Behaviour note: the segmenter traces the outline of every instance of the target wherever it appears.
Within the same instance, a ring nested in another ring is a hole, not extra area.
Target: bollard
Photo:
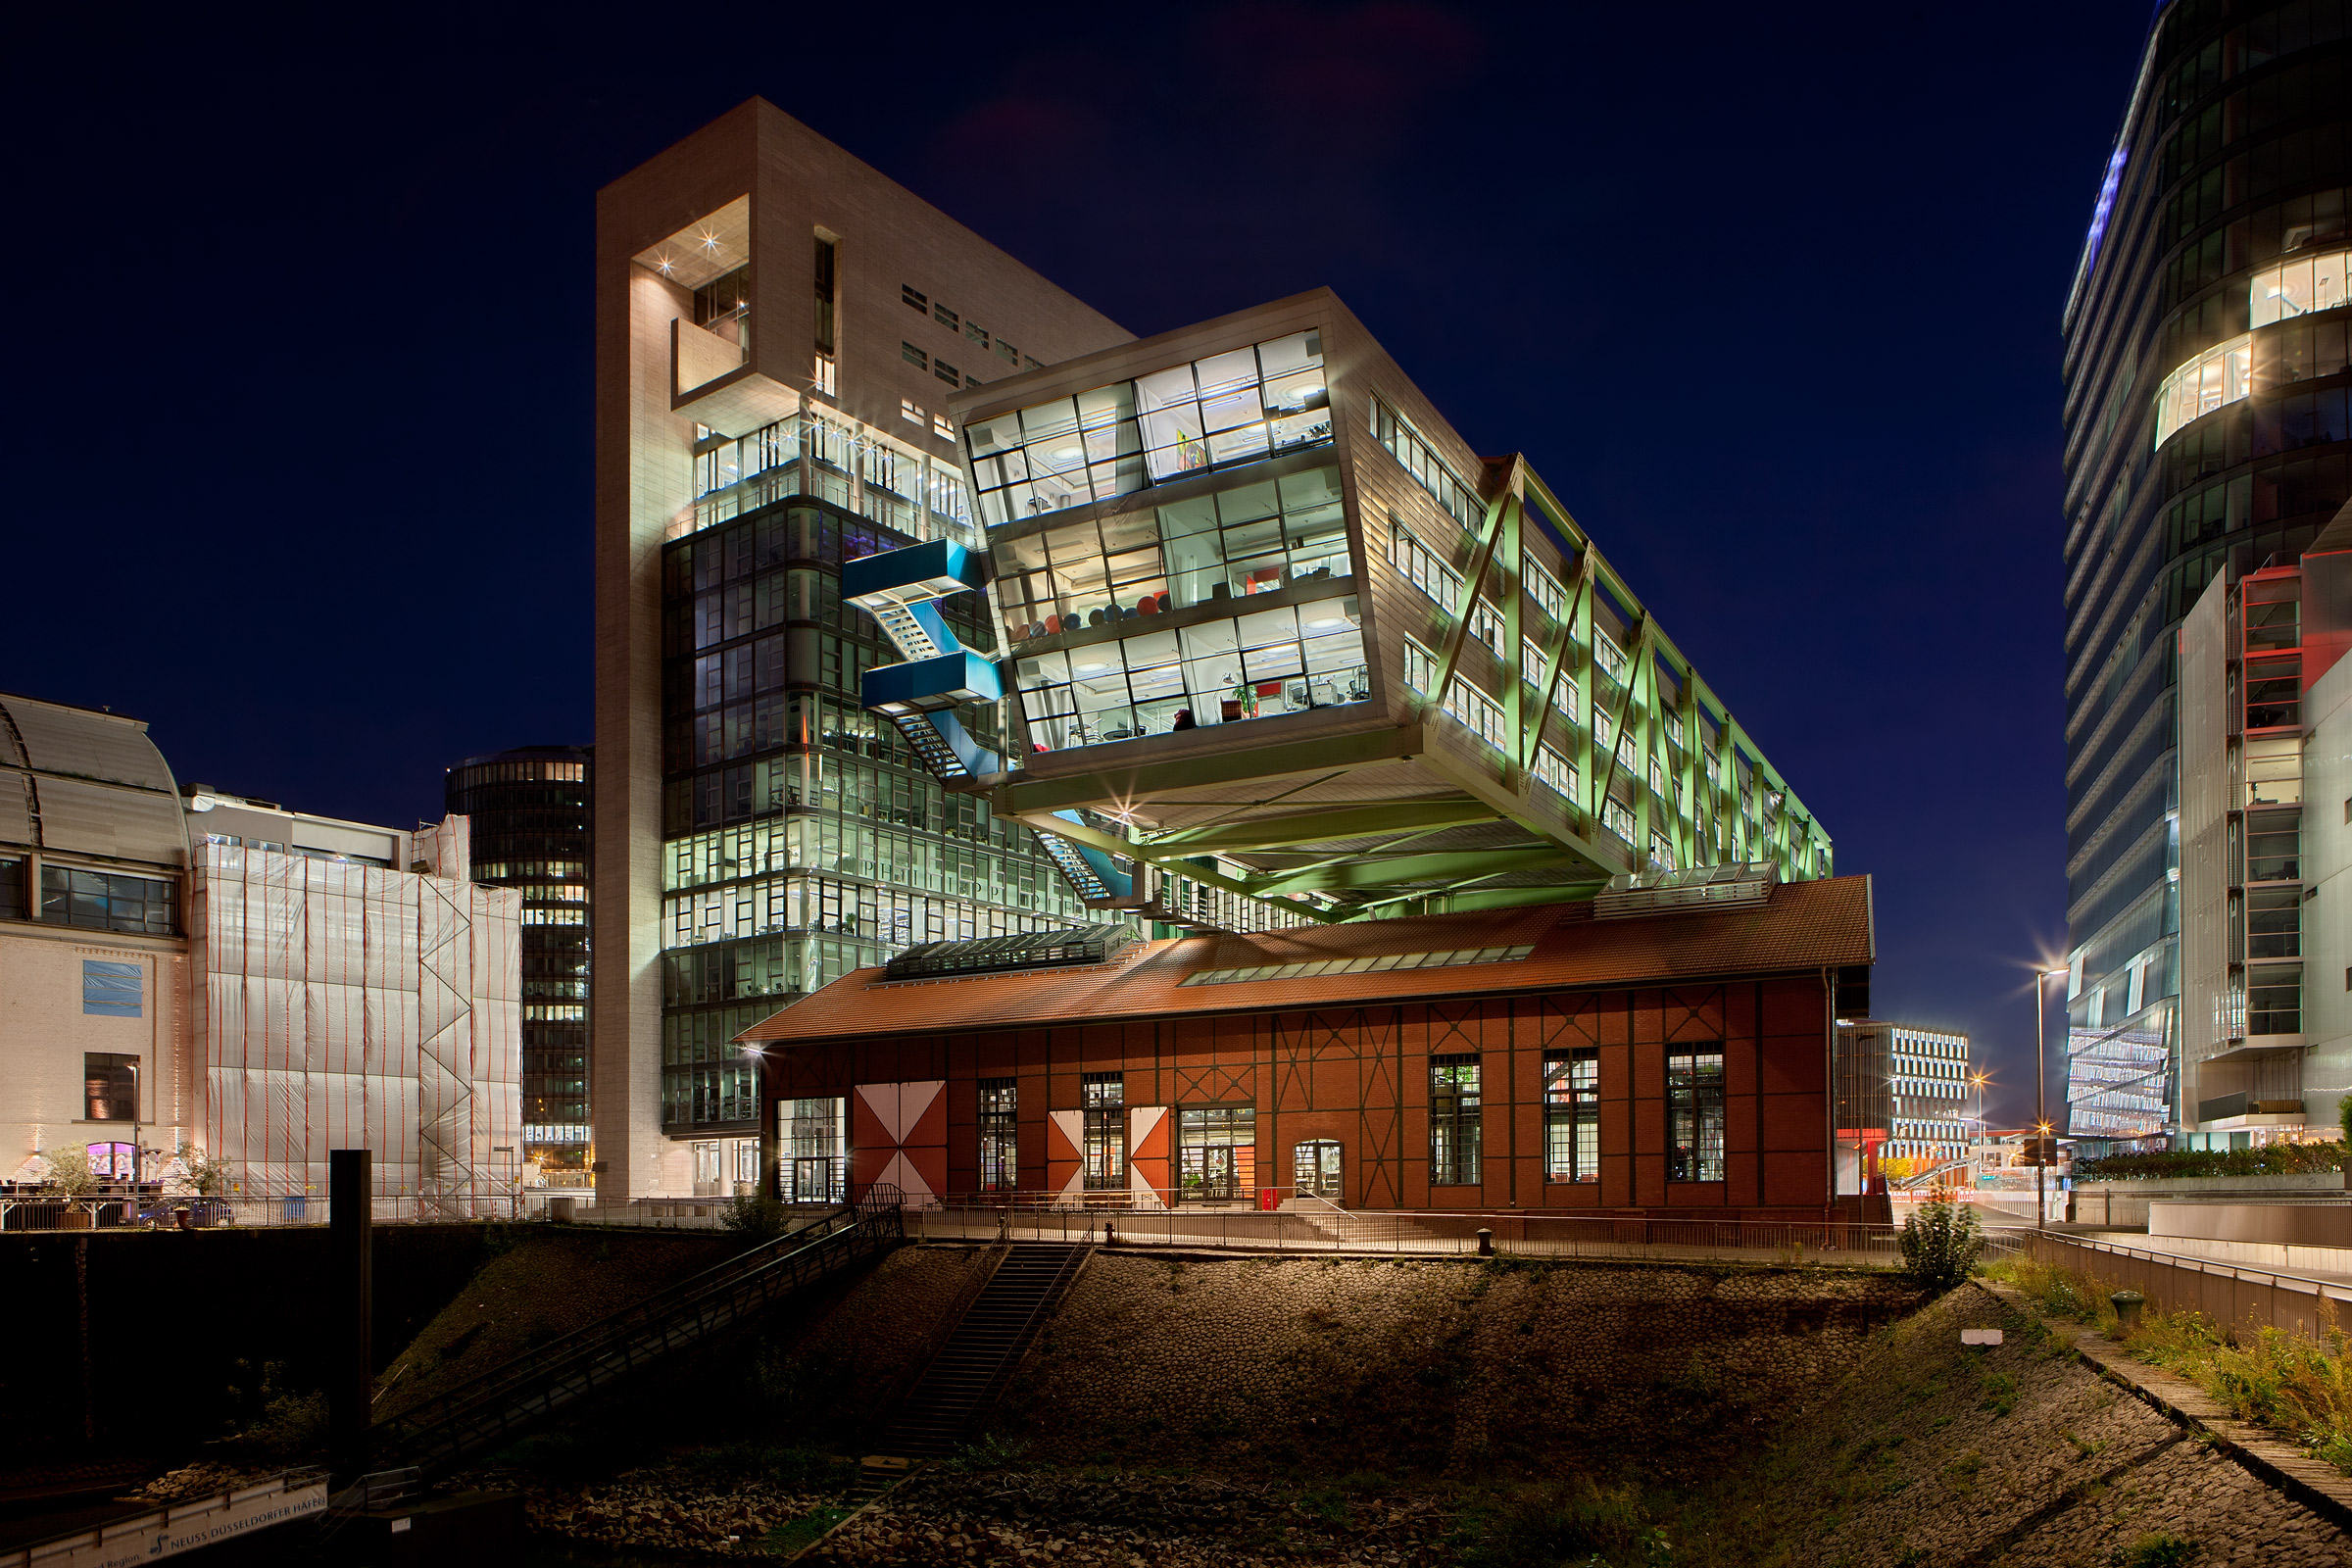
[[[1491,1228],[1481,1227],[1476,1231],[1478,1255],[1489,1257],[1494,1255],[1493,1232]]]
[[[2136,1291],[2126,1289],[2112,1294],[2109,1298],[2118,1315],[2120,1333],[2129,1333],[2137,1326],[2145,1301],[2144,1296]]]
[[[1106,1216],[1103,1227],[1103,1246],[1115,1245],[1117,1238],[1114,1222]]]

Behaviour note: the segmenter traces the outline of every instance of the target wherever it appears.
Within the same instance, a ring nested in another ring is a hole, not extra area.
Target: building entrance
[[[1295,1148],[1295,1189],[1298,1196],[1321,1198],[1336,1203],[1340,1200],[1342,1160],[1340,1144],[1334,1140],[1300,1142]]]
[[[1180,1107],[1178,1114],[1178,1196],[1181,1201],[1231,1201],[1248,1196],[1256,1184],[1253,1106]]]

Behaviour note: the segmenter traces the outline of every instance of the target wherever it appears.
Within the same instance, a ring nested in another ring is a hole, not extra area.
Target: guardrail
[[[270,1228],[323,1226],[329,1221],[329,1201],[324,1196],[215,1196],[146,1192],[70,1197],[36,1193],[0,1195],[0,1230],[15,1232],[94,1231],[120,1232],[174,1229]],[[376,1196],[370,1202],[374,1224],[463,1222],[545,1217],[547,1195],[527,1189],[520,1192]]]
[[[1047,1241],[1285,1252],[1371,1251],[1477,1256],[1484,1241],[1496,1254],[1555,1258],[1649,1257],[1663,1255],[1766,1260],[1808,1258],[1880,1264],[1900,1262],[1899,1226],[1834,1219],[1765,1220],[1339,1210],[1335,1213],[1189,1206],[1158,1210],[967,1201],[951,1197],[906,1212],[906,1233],[916,1240]],[[1984,1231],[1987,1256],[2010,1256],[2024,1246],[2013,1226]]]
[[[878,1186],[856,1206],[833,1209],[792,1232],[681,1282],[628,1308],[528,1352],[444,1394],[375,1424],[371,1436],[379,1450],[404,1453],[429,1470],[513,1437],[536,1421],[842,1267],[894,1246],[905,1237],[899,1192]]]
[[[2223,1328],[2272,1327],[2319,1342],[2352,1303],[2352,1280],[2320,1278],[2072,1235],[2026,1232],[2027,1245],[2038,1261],[2082,1269],[2118,1287],[2138,1290],[2159,1310],[2196,1311]]]

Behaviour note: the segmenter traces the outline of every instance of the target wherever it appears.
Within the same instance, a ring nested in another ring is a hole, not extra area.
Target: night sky
[[[9,247],[24,284],[10,332],[0,689],[144,716],[179,779],[377,823],[439,815],[443,768],[474,752],[591,740],[590,256],[595,189],[746,98],[761,94],[1142,335],[1327,283],[1364,319],[1474,447],[1525,451],[1834,835],[1840,870],[1877,878],[1877,1015],[1969,1032],[1996,1069],[1995,1121],[2031,1112],[2033,1023],[2027,963],[2064,943],[2059,314],[2148,22],[2148,0],[2057,4],[1610,7],[1390,4],[695,10],[403,11],[368,31],[293,11],[238,22],[229,8],[13,22],[4,54]]]

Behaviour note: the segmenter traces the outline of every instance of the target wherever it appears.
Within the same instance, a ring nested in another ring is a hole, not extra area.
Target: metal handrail
[[[983,1387],[974,1404],[975,1412],[985,1409],[1000,1395],[1034,1335],[1041,1316],[1057,1303],[1059,1297],[1093,1251],[1092,1244],[1074,1245],[1015,1333],[1005,1354]]]
[[[854,1210],[841,1209],[598,1322],[488,1371],[450,1392],[373,1425],[374,1435],[429,1463],[451,1460],[487,1442],[499,1439],[656,1358],[741,1317],[754,1297],[772,1298],[777,1278],[789,1274],[784,1290],[794,1290],[889,1238],[905,1239],[898,1189],[877,1187]],[[827,1234],[808,1239],[821,1226]]]

